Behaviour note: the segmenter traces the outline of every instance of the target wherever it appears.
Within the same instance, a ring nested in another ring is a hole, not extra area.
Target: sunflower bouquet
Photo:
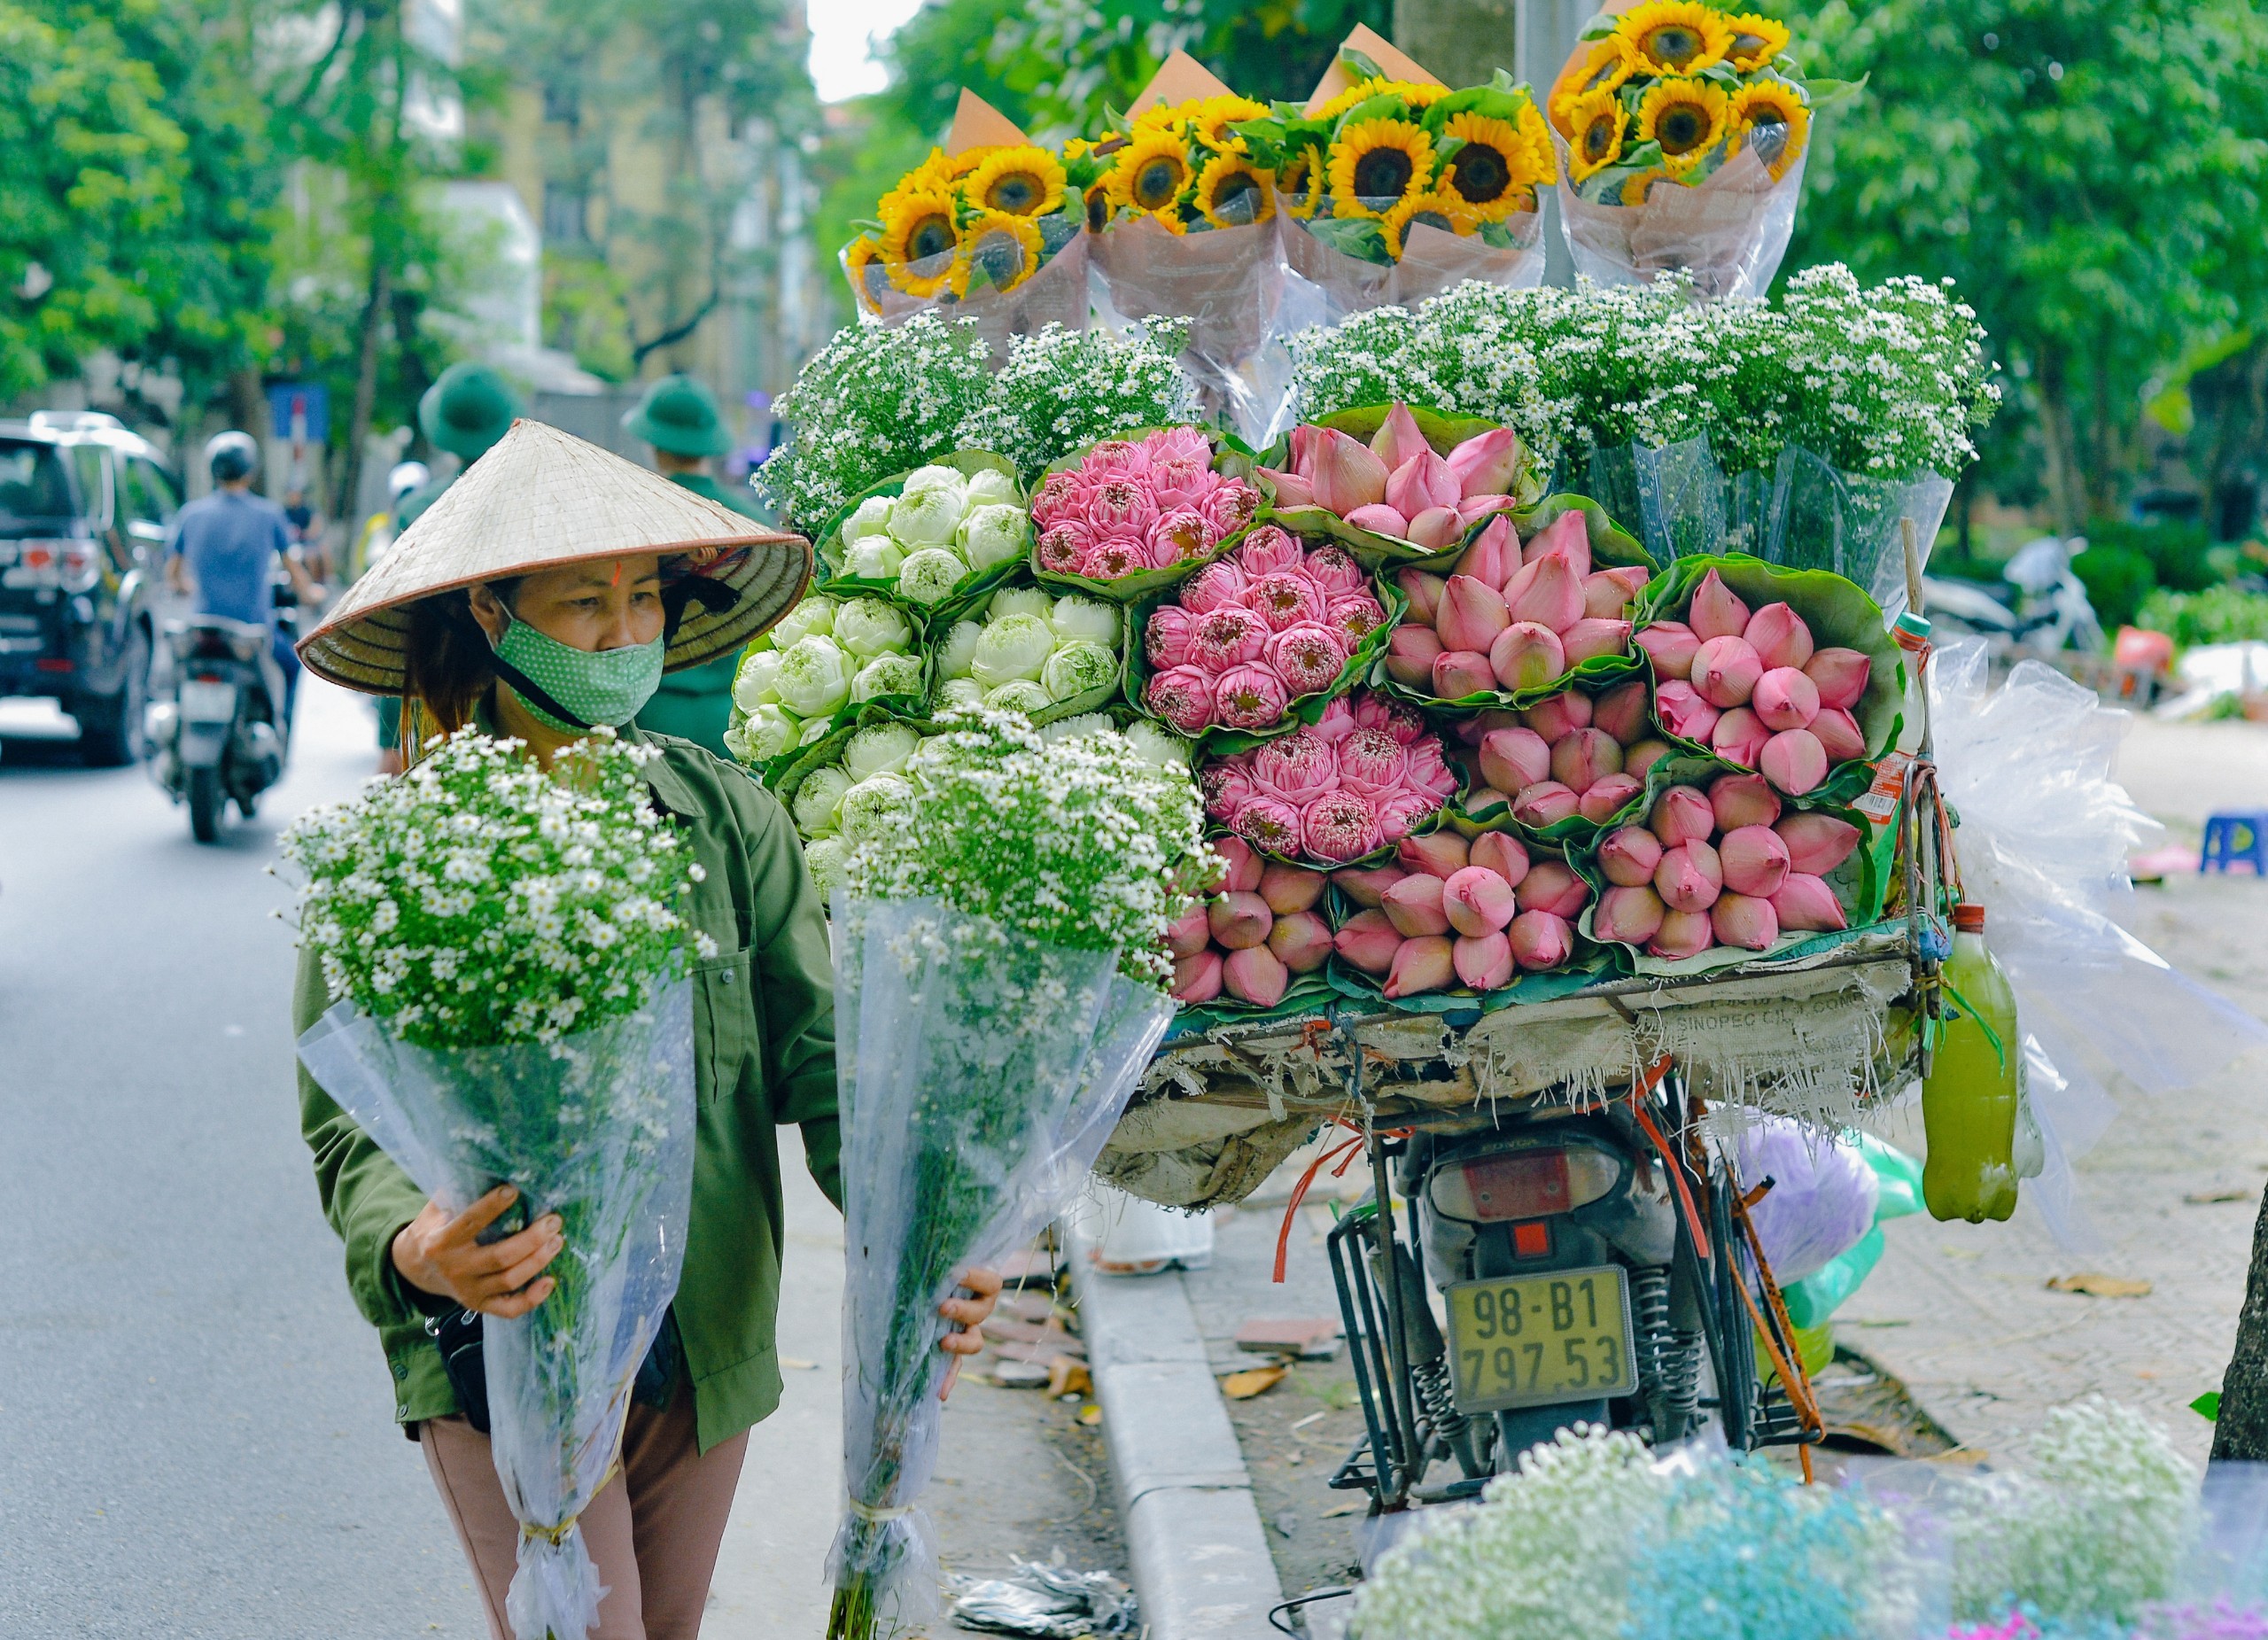
[[[1785,24],[1761,15],[1726,11],[1704,0],[1643,0],[1628,9],[1596,17],[1551,92],[1549,115],[1565,186],[1563,210],[1577,270],[1606,283],[1648,283],[1666,270],[1688,270],[1704,296],[1758,295],[1767,286],[1789,243],[1815,113],[1826,95],[1851,89],[1821,82],[1816,97],[1787,54],[1791,37]]]

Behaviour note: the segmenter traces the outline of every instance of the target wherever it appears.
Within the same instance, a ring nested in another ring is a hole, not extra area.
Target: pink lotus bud
[[[1870,678],[1871,658],[1858,650],[1843,648],[1817,649],[1803,669],[1817,688],[1821,708],[1850,711],[1865,694]]]
[[[1430,447],[1409,408],[1397,401],[1370,440],[1368,447],[1377,455],[1390,473],[1421,452],[1430,453]]]
[[[1762,671],[1760,663],[1744,638],[1730,636],[1705,641],[1695,656],[1689,679],[1703,700],[1722,711],[1748,704]]]
[[[1831,888],[1820,876],[1797,872],[1790,872],[1770,900],[1783,932],[1819,932],[1839,931],[1848,927],[1845,911]]]
[[[1241,664],[1222,673],[1214,688],[1214,711],[1219,722],[1231,728],[1254,730],[1270,727],[1281,720],[1291,699],[1283,680],[1264,665]]]
[[[1459,980],[1470,990],[1484,993],[1498,990],[1510,983],[1516,967],[1509,937],[1503,931],[1492,931],[1482,936],[1458,937],[1452,946],[1453,963]]]
[[[1456,504],[1461,498],[1458,484],[1446,460],[1421,444],[1418,453],[1410,455],[1390,471],[1386,492],[1386,502],[1411,519],[1430,509],[1445,509],[1453,519]]]
[[[1398,999],[1416,994],[1449,989],[1455,980],[1452,941],[1445,934],[1407,938],[1394,955],[1381,992],[1388,999]]]
[[[1587,616],[1605,618],[1622,618],[1627,607],[1641,596],[1651,576],[1643,566],[1625,566],[1594,571],[1584,578]]]
[[[1233,606],[1240,607],[1248,580],[1241,569],[1233,562],[1223,560],[1200,569],[1181,586],[1177,600],[1184,608],[1200,615]]]
[[[1144,703],[1147,710],[1185,735],[1201,734],[1213,721],[1215,689],[1213,677],[1195,665],[1182,665],[1154,673],[1145,688]]]
[[[1599,696],[1594,704],[1591,719],[1594,725],[1627,746],[1643,739],[1648,724],[1648,687],[1643,679],[1635,679]]]
[[[1607,835],[1599,844],[1597,859],[1600,869],[1610,883],[1623,887],[1650,885],[1664,851],[1664,845],[1652,831],[1642,825],[1627,825]]]
[[[1350,900],[1359,906],[1375,909],[1381,905],[1384,890],[1409,874],[1398,865],[1385,864],[1363,867],[1346,867],[1331,873],[1331,879]]]
[[[1505,627],[1490,648],[1487,659],[1495,682],[1508,691],[1517,692],[1546,686],[1566,672],[1565,651],[1557,635],[1549,626],[1523,620]]]
[[[1464,526],[1453,508],[1435,507],[1423,509],[1410,517],[1406,539],[1418,545],[1434,550],[1444,549],[1461,537]]]
[[[1453,874],[1443,884],[1442,905],[1450,925],[1457,933],[1475,938],[1499,931],[1510,922],[1517,911],[1513,889],[1503,877],[1483,867],[1468,866]]]
[[[1214,893],[1257,892],[1264,881],[1268,862],[1243,838],[1231,836],[1214,839],[1210,845],[1226,864],[1226,869],[1221,880],[1212,886]]]
[[[1632,626],[1625,619],[1580,618],[1561,635],[1565,661],[1571,668],[1586,660],[1603,656],[1619,656],[1627,652]]]
[[[1789,850],[1791,874],[1823,877],[1841,865],[1853,851],[1860,837],[1860,828],[1834,816],[1817,812],[1801,812],[1784,817],[1774,828]]]
[[[1320,871],[1270,861],[1264,867],[1256,890],[1278,917],[1309,911],[1320,898],[1328,880]]]
[[[1789,666],[1765,671],[1758,682],[1750,703],[1762,722],[1775,731],[1808,727],[1819,713],[1817,688],[1803,672]]]
[[[1761,608],[1751,616],[1742,634],[1755,649],[1767,671],[1779,668],[1803,668],[1814,654],[1814,641],[1807,625],[1786,602],[1775,602]]]
[[[1290,471],[1262,467],[1255,469],[1255,476],[1267,481],[1272,489],[1275,507],[1286,510],[1313,505],[1315,501],[1313,486],[1308,479]]]
[[[1479,751],[1479,765],[1484,779],[1497,789],[1511,794],[1550,778],[1550,749],[1539,734],[1524,727],[1491,730],[1482,740]]]
[[[1689,679],[1694,657],[1701,641],[1684,624],[1659,620],[1636,632],[1634,641],[1651,657],[1657,678],[1666,680]]]
[[[1177,960],[1191,956],[1206,948],[1210,939],[1209,916],[1207,905],[1199,901],[1169,927],[1166,944],[1169,952]]]
[[[1467,527],[1481,519],[1512,510],[1517,504],[1511,495],[1498,494],[1483,494],[1461,500],[1457,508],[1458,515]],[[1518,543],[1515,537],[1508,545],[1508,556],[1518,555]]]
[[[1427,875],[1444,880],[1470,866],[1469,847],[1464,838],[1456,831],[1445,828],[1419,836],[1404,837],[1396,846],[1396,863],[1407,873]]]
[[[1602,897],[1593,918],[1593,930],[1596,938],[1642,946],[1656,937],[1666,911],[1661,898],[1649,884],[1610,888]]]
[[[1820,742],[1831,765],[1863,758],[1867,750],[1865,737],[1848,711],[1822,709],[1808,727]]]
[[[1672,754],[1674,749],[1663,740],[1649,738],[1630,745],[1625,753],[1625,771],[1643,781],[1653,765],[1660,759]]]
[[[1434,696],[1444,701],[1459,700],[1472,695],[1495,691],[1498,680],[1487,654],[1467,650],[1449,650],[1436,657],[1432,667],[1431,687]]]
[[[1588,520],[1579,509],[1564,513],[1523,547],[1523,564],[1533,564],[1547,556],[1561,556],[1579,581],[1592,571]]]
[[[1487,832],[1472,841],[1470,851],[1471,865],[1492,871],[1516,890],[1531,869],[1530,858],[1518,839],[1505,832]]]
[[[1627,773],[1610,773],[1597,780],[1581,797],[1578,812],[1596,824],[1605,825],[1643,792],[1643,781]]]
[[[1520,719],[1549,745],[1554,745],[1579,729],[1589,727],[1593,721],[1596,704],[1590,696],[1572,689],[1551,696],[1523,710]]]
[[[1388,973],[1403,940],[1382,910],[1368,909],[1357,913],[1344,922],[1333,937],[1333,947],[1340,958],[1363,972],[1377,976]]]
[[[1703,745],[1709,745],[1720,717],[1719,711],[1703,699],[1690,683],[1681,680],[1659,683],[1655,691],[1655,718],[1670,735]]]
[[[1430,626],[1434,623],[1441,597],[1446,589],[1446,579],[1442,577],[1414,569],[1404,569],[1396,577],[1397,584],[1409,601],[1410,619]]]
[[[1545,828],[1578,814],[1581,798],[1570,789],[1557,781],[1548,781],[1528,786],[1515,795],[1512,809],[1513,817],[1518,823],[1532,828]]]
[[[1309,475],[1317,502],[1342,517],[1349,517],[1359,509],[1383,501],[1389,469],[1379,455],[1355,439],[1335,429],[1317,428],[1313,435]]]
[[[1324,919],[1314,912],[1302,910],[1278,917],[1266,946],[1290,972],[1305,975],[1323,966],[1333,949],[1332,935]]]
[[[1756,767],[1760,754],[1772,734],[1750,708],[1744,706],[1722,714],[1711,737],[1712,749],[1721,758],[1744,767]]]
[[[1692,595],[1687,623],[1704,643],[1714,638],[1742,635],[1751,616],[1747,605],[1724,584],[1715,569],[1709,570]]]
[[[1212,1001],[1222,993],[1223,962],[1220,953],[1208,949],[1177,960],[1171,994],[1179,1001],[1192,1005]]]
[[[1695,838],[1665,850],[1652,882],[1666,905],[1674,910],[1702,911],[1713,905],[1722,889],[1721,869],[1716,851],[1707,843]]]
[[[1398,932],[1409,938],[1445,933],[1449,926],[1443,903],[1443,879],[1423,872],[1411,874],[1386,891],[1381,907]]]
[[[1658,930],[1646,946],[1648,953],[1662,960],[1675,960],[1698,955],[1715,943],[1709,913],[1666,910]]]
[[[1522,452],[1518,436],[1509,429],[1496,428],[1460,443],[1449,454],[1448,463],[1459,484],[1461,495],[1467,498],[1507,492],[1518,476]]]
[[[1449,578],[1433,623],[1446,649],[1487,652],[1497,636],[1505,630],[1510,619],[1505,601],[1491,586],[1478,578],[1459,574]]]
[[[1612,737],[1596,727],[1587,727],[1572,731],[1551,747],[1551,776],[1581,797],[1601,777],[1621,773],[1622,748]]]
[[[1649,828],[1666,850],[1693,841],[1705,842],[1715,829],[1713,809],[1705,795],[1693,787],[1675,786],[1664,790],[1657,799],[1649,819]]]
[[[1581,579],[1560,554],[1549,554],[1522,567],[1505,587],[1504,600],[1511,621],[1534,621],[1557,633],[1564,633],[1583,618],[1584,598]]]
[[[1462,798],[1459,805],[1465,815],[1478,822],[1495,823],[1509,818],[1512,798],[1511,795],[1490,786],[1482,785],[1469,788]]]
[[[1208,908],[1208,925],[1214,943],[1229,951],[1242,950],[1263,944],[1273,924],[1273,914],[1263,898],[1257,892],[1232,891],[1216,898]]]
[[[1829,768],[1827,755],[1820,741],[1809,730],[1797,729],[1774,734],[1763,747],[1758,763],[1760,772],[1777,788],[1793,797],[1810,792],[1825,781]]]
[[[1264,944],[1235,951],[1223,963],[1223,985],[1231,996],[1259,1007],[1271,1007],[1280,1001],[1289,982],[1289,972],[1283,961]]]
[[[1344,516],[1348,524],[1375,533],[1396,539],[1407,539],[1410,525],[1406,516],[1381,501],[1358,507]]]
[[[1590,886],[1566,863],[1555,858],[1535,860],[1516,892],[1519,908],[1524,912],[1542,912],[1573,921],[1590,901]]]
[[[1709,910],[1713,933],[1717,942],[1726,946],[1755,951],[1766,951],[1778,939],[1780,931],[1775,912],[1771,900],[1735,892],[1723,893]]]
[[[1725,888],[1732,892],[1765,898],[1777,890],[1789,871],[1789,852],[1785,844],[1767,824],[1752,824],[1728,831],[1715,842]]]
[[[1721,775],[1709,786],[1709,795],[1718,831],[1727,833],[1744,827],[1769,827],[1781,817],[1782,802],[1760,776],[1753,774]]]
[[[1485,528],[1456,562],[1453,573],[1471,576],[1501,589],[1518,568],[1518,545],[1510,519],[1499,517]]]
[[[1569,920],[1546,911],[1524,911],[1515,918],[1507,933],[1515,961],[1521,969],[1534,972],[1549,970],[1563,966],[1573,955],[1573,930]]]
[[[1445,651],[1435,632],[1425,626],[1407,625],[1397,627],[1389,637],[1386,660],[1388,675],[1406,688],[1425,691],[1432,689],[1434,664]]]

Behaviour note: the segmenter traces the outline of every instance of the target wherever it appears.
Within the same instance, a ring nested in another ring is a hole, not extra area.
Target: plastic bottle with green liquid
[[[1984,907],[1964,903],[1955,907],[1953,945],[1943,970],[1947,1014],[1931,1070],[1923,1084],[1922,1110],[1928,1146],[1922,1181],[1925,1204],[1938,1220],[2007,1220],[2017,1204],[2018,1181],[2014,1155],[2018,1111],[2021,1043],[2015,999],[2008,979],[1984,941]]]

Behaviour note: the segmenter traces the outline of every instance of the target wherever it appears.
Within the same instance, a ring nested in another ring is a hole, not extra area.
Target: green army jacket
[[[831,961],[824,913],[789,819],[776,800],[741,770],[690,744],[626,727],[625,738],[663,749],[649,776],[655,801],[681,824],[707,876],[691,890],[691,921],[715,941],[718,955],[694,966],[698,1126],[686,1255],[674,1311],[695,1403],[699,1445],[704,1450],[769,1415],[781,1391],[773,1337],[782,1241],[782,1193],[776,1127],[800,1124],[812,1175],[831,1201],[841,1201]],[[458,1410],[422,1312],[390,1259],[392,1239],[423,1208],[427,1197],[301,1068],[299,1076],[303,1134],[313,1153],[321,1205],[344,1242],[347,1282],[360,1310],[377,1328],[394,1384],[396,1419],[407,1425]],[[330,1004],[317,965],[303,952],[295,991],[294,1030],[304,1032]]]

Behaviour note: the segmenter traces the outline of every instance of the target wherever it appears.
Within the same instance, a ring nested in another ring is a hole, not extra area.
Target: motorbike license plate
[[[1458,1284],[1445,1290],[1456,1405],[1465,1413],[1625,1395],[1632,1393],[1635,1369],[1625,1272],[1611,1265]]]
[[[180,686],[179,705],[182,719],[187,723],[229,723],[235,716],[237,692],[234,685],[184,680]]]

